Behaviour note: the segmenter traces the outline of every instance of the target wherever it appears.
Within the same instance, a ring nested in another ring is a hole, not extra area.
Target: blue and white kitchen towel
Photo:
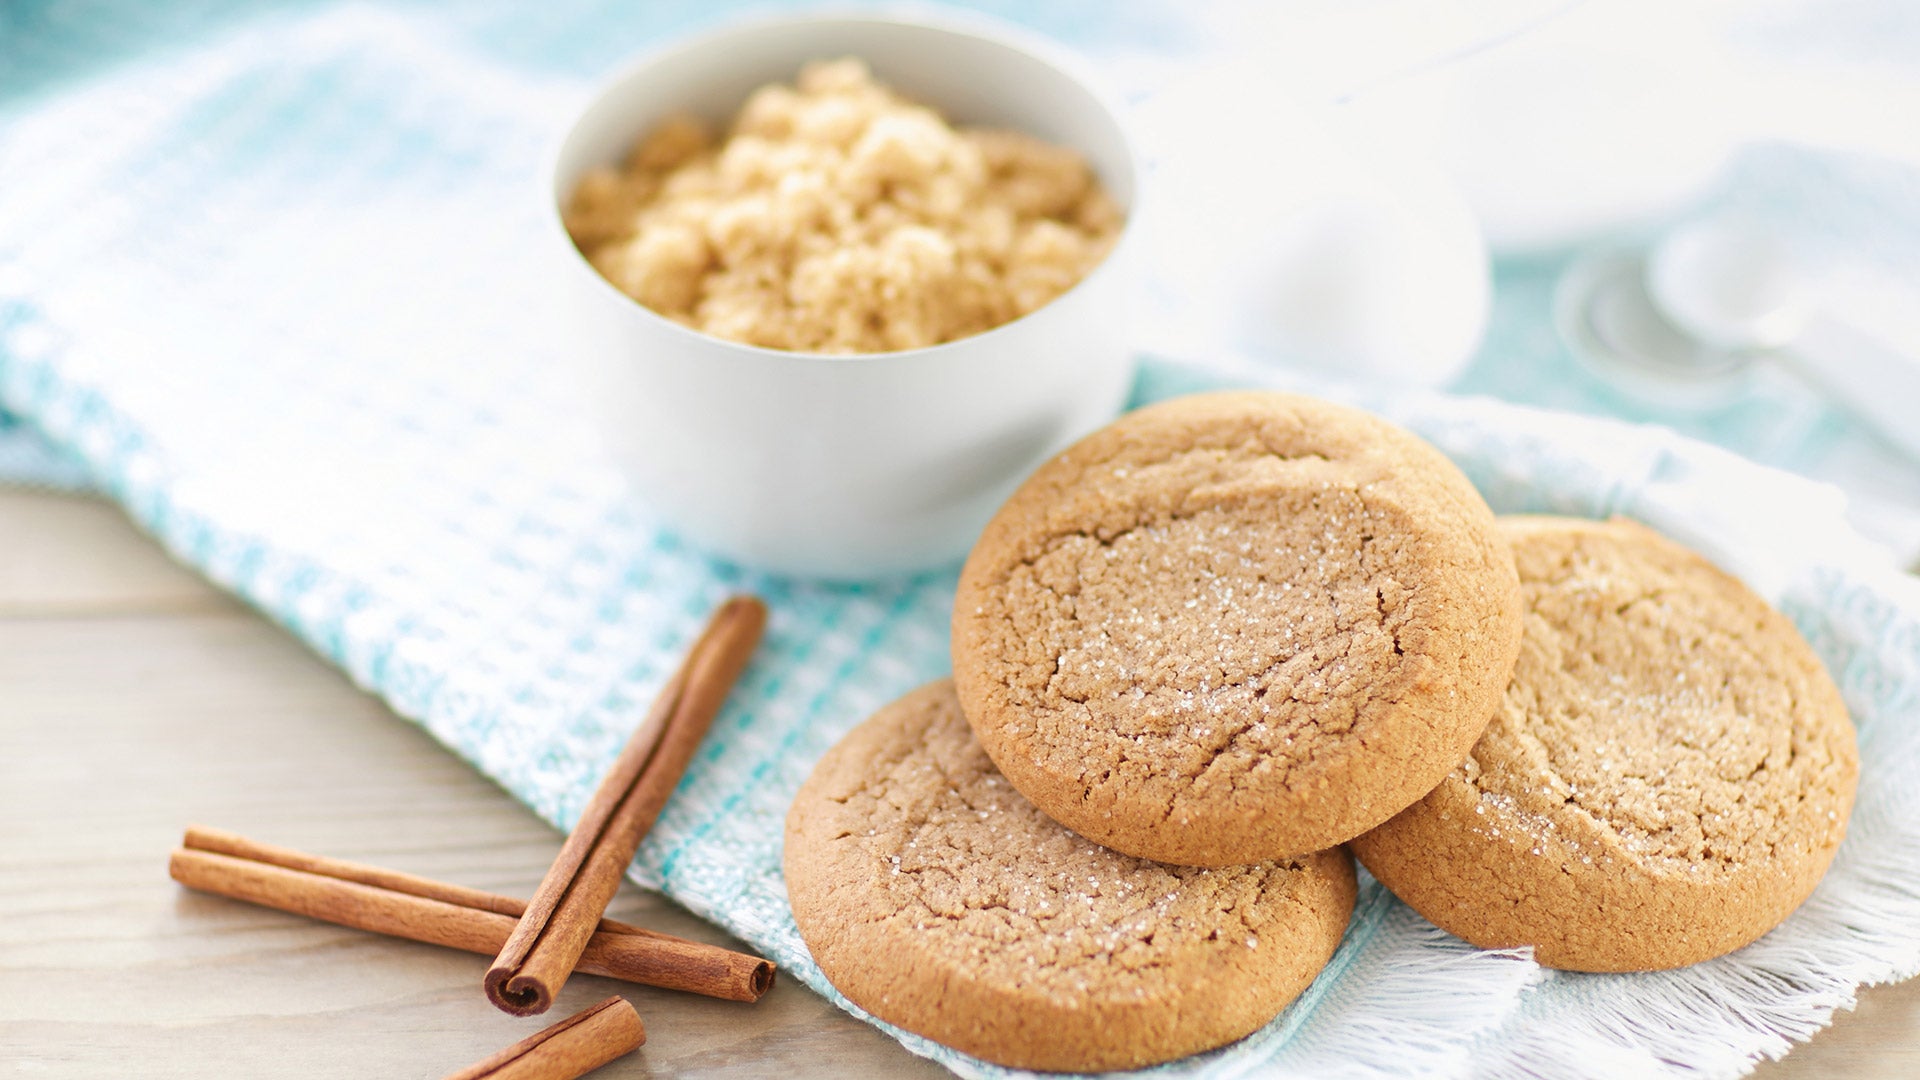
[[[258,21],[205,47],[14,99],[0,129],[0,406],[29,421],[53,448],[25,454],[71,483],[75,464],[176,554],[272,617],[560,828],[568,827],[688,637],[719,598],[744,588],[765,596],[773,613],[766,643],[637,860],[632,876],[725,927],[849,1010],[812,964],[792,925],[778,862],[787,801],[824,748],[878,705],[945,670],[952,571],[856,589],[774,579],[712,561],[684,546],[632,503],[583,426],[555,353],[544,285],[526,270],[539,235],[537,165],[582,85],[481,59],[428,18],[350,7]],[[1582,976],[1542,972],[1523,954],[1483,953],[1443,934],[1371,884],[1333,964],[1271,1027],[1236,1045],[1153,1072],[1198,1076],[1735,1075],[1814,1031],[1862,985],[1920,972],[1920,641],[1920,592],[1841,523],[1834,492],[1661,431],[1465,398],[1382,396],[1359,401],[1411,426],[1457,460],[1498,509],[1635,515],[1712,553],[1760,587],[1795,619],[1833,671],[1859,724],[1865,766],[1853,828],[1827,881],[1787,925],[1736,955],[1664,975]],[[1151,362],[1138,390],[1145,401],[1208,384],[1211,375]],[[895,1030],[906,1047],[970,1076],[1007,1073]],[[39,436],[16,425],[0,435],[21,448]]]

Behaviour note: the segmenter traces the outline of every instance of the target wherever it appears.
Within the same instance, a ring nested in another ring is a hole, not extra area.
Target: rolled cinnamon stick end
[[[633,1006],[620,996],[614,996],[448,1076],[444,1080],[572,1080],[639,1048],[646,1040],[644,1025]]]
[[[600,932],[594,933],[575,968],[578,972],[601,975],[644,970],[656,977],[650,980],[634,980],[669,989],[686,990],[721,999],[744,1002],[755,1002],[773,986],[777,970],[772,962],[756,956],[647,932],[603,919]]]

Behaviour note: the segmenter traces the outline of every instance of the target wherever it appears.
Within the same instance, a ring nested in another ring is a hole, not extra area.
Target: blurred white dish
[[[1647,250],[1602,250],[1570,266],[1555,289],[1556,324],[1577,359],[1620,388],[1663,405],[1709,407],[1737,399],[1752,368],[1769,363],[1788,369],[1847,409],[1911,459],[1920,459],[1920,358],[1877,333],[1824,310],[1785,238],[1759,220],[1726,214],[1682,223]]]
[[[1647,293],[1670,322],[1704,344],[1724,349],[1770,349],[1785,346],[1803,332],[1813,312],[1802,281],[1784,239],[1761,222],[1715,217],[1686,223],[1669,231],[1648,253]]]
[[[556,153],[545,198],[553,221],[550,248],[572,312],[564,331],[583,382],[624,471],[641,497],[673,527],[720,554],[773,571],[854,581],[927,568],[962,556],[992,512],[1039,461],[1117,413],[1129,388],[1133,359],[1128,323],[1134,289],[1131,221],[1108,259],[1072,290],[1024,318],[976,336],[920,350],[853,356],[828,356],[768,350],[706,336],[663,318],[616,290],[583,259],[561,225],[558,210],[587,168],[620,160],[636,137],[677,111],[724,123],[756,87],[792,78],[808,60],[854,55],[867,61],[878,79],[964,123],[1010,127],[1081,152],[1119,205],[1132,210],[1137,187],[1133,154],[1116,112],[1071,58],[1029,35],[976,20],[927,22],[865,16],[782,18],[722,29],[639,61],[598,89]]]
[[[1819,308],[1784,239],[1761,222],[1716,216],[1672,229],[1653,249],[1648,260],[1647,287],[1650,298],[1669,322],[1699,341],[1723,350],[1766,351],[1835,398],[1910,457],[1920,461],[1920,359]]]
[[[1742,138],[1737,97],[1712,12],[1653,0],[1616,0],[1610,3],[1573,3],[1512,39],[1359,92],[1350,106],[1410,146],[1424,148],[1459,182],[1494,252],[1504,256],[1563,252],[1593,242],[1614,242],[1636,230],[1659,224],[1697,199],[1712,184]]]
[[[1151,154],[1152,263],[1171,306],[1178,346],[1191,350],[1225,349],[1361,382],[1437,387],[1455,378],[1471,359],[1484,333],[1491,295],[1489,257],[1473,214],[1451,181],[1437,168],[1374,137],[1340,110],[1311,107],[1295,100],[1277,74],[1256,66],[1230,64],[1194,74],[1156,94],[1141,110],[1142,130]]]

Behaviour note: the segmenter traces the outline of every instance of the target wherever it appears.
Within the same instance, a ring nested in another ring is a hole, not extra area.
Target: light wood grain
[[[479,989],[486,958],[380,938],[177,888],[166,876],[166,856],[189,821],[219,825],[265,840],[523,896],[535,887],[561,838],[507,796],[277,630],[171,563],[109,506],[70,497],[0,491],[0,986],[0,1074],[42,1077],[438,1077],[539,1029],[542,1019],[515,1020],[488,1006]],[[595,1076],[936,1076],[939,1071],[787,978],[757,1006],[718,1002],[583,976],[570,980],[552,1015],[566,1015],[616,991],[634,1001],[650,1031],[646,1047]],[[1920,1075],[1920,983],[1863,991],[1861,1007],[1785,1060],[1757,1071],[1766,1080],[1835,1076],[1893,1078]],[[626,886],[610,911],[614,917],[706,941],[729,939],[663,899]]]
[[[94,613],[124,616],[192,610],[237,610],[237,603],[210,588],[192,572],[165,559],[151,540],[132,529],[116,507],[96,499],[12,490],[0,486],[0,618],[21,618],[44,614],[76,615]]]

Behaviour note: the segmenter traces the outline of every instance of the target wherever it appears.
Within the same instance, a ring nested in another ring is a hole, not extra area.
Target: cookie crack
[[[1404,656],[1405,652],[1399,628],[1392,624],[1391,614],[1387,609],[1387,603],[1384,589],[1376,586],[1375,590],[1376,608],[1382,628],[1390,635],[1392,652],[1396,656]],[[1362,546],[1364,551],[1365,544],[1373,539],[1369,536],[1363,538]]]

